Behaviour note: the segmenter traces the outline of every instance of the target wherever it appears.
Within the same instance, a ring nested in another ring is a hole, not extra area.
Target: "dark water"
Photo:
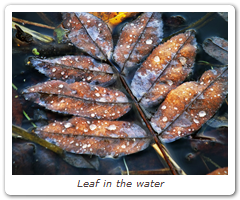
[[[229,164],[227,157],[223,157],[221,153],[214,153],[217,147],[209,150],[194,150],[191,145],[191,138],[184,138],[169,144],[164,144],[170,155],[186,174],[206,174],[216,169],[215,163],[221,167],[225,167]],[[193,80],[198,80],[204,71],[211,69],[211,66],[198,64],[198,61],[203,60],[213,64],[222,64],[205,53],[202,49],[201,45],[204,40],[209,37],[216,36],[228,39],[228,24],[217,13],[213,13],[208,19],[191,28],[196,30],[196,37],[198,44],[198,52],[193,73],[188,77],[186,81]],[[12,73],[13,84],[17,86],[20,95],[21,90],[31,85],[48,80],[48,78],[26,64],[28,56],[34,56],[31,51],[34,46],[31,46],[30,51],[24,46],[20,48],[13,45],[13,53],[12,57],[13,65],[13,75]],[[155,151],[150,145],[146,150],[125,157],[128,167],[130,171],[163,169],[168,167],[166,163]],[[27,101],[21,100],[24,109],[35,124],[43,125],[54,119],[61,120],[71,117],[53,113],[37,105]],[[172,16],[180,15],[185,19],[184,23],[177,26],[173,24],[164,24],[164,38],[177,32],[182,30],[191,24],[199,20],[207,14],[202,12],[197,13],[190,12],[186,13],[163,13],[164,23]],[[99,158],[100,166],[98,171],[85,169],[81,170],[81,174],[119,174],[126,169],[122,158],[112,159],[103,159]],[[139,125],[150,134],[134,104],[132,110],[118,120],[133,122]],[[20,13],[13,13],[13,17],[46,24],[46,19],[36,13]],[[61,13],[44,13],[53,25],[51,26],[58,26],[61,22]],[[48,29],[26,24],[25,26],[46,35],[53,36],[53,30]],[[126,20],[113,29],[113,34],[114,44],[116,44],[117,39],[124,24],[132,20],[132,18]],[[125,93],[131,101],[131,98],[121,83],[119,79],[111,87],[119,89]],[[21,126],[27,130],[33,126],[26,118],[23,118]],[[133,76],[136,70],[136,68],[125,77],[124,77],[129,86]],[[219,131],[208,126],[204,126],[204,130],[199,131],[204,132]],[[42,115],[47,116],[44,120],[40,120],[36,115],[40,109]],[[222,114],[227,112],[227,105],[224,104],[220,109]],[[151,110],[145,111],[149,117],[158,107]],[[53,53],[49,52],[47,57],[57,56]],[[71,54],[77,54],[77,50],[73,50]],[[209,158],[212,162],[207,161],[202,157]],[[187,155],[195,155],[190,159]],[[15,36],[15,32],[13,29],[13,39]],[[36,46],[38,49],[42,46]],[[69,51],[64,54],[69,54]]]

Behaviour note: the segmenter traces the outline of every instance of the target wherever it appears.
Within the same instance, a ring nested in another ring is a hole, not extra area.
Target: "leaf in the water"
[[[220,68],[222,69],[210,70],[205,72],[202,76],[199,82],[188,82],[184,83],[176,88],[169,93],[164,101],[160,106],[155,114],[151,120],[151,124],[153,128],[156,132],[160,134],[160,139],[165,142],[171,142],[181,138],[187,135],[191,134],[200,128],[207,121],[213,116],[222,104],[227,94],[228,80],[228,72],[227,68]]]
[[[12,89],[12,123],[20,126],[22,125],[23,115],[23,110],[22,105],[19,98],[18,93],[15,89]]]
[[[228,12],[218,12],[218,13],[224,20],[228,22]]]
[[[99,162],[98,157],[93,156],[89,157],[88,155],[79,155],[66,152],[65,153],[63,160],[64,160],[71,165],[78,168],[93,168],[97,170],[99,169]]]
[[[63,26],[71,32],[68,35],[68,37],[75,46],[92,56],[99,59],[104,60],[111,57],[113,46],[112,36],[109,28],[106,23],[97,17],[91,14],[82,12],[77,12],[75,13],[63,13]]]
[[[228,41],[225,40],[225,39],[218,37],[211,37],[213,38],[209,38],[205,39],[202,46],[203,46],[204,51],[217,60],[224,64],[228,64]]]
[[[40,72],[44,74],[52,79],[56,79],[68,82],[83,81],[93,84],[105,86],[112,84],[116,79],[116,75],[114,75],[111,67],[107,64],[95,61],[94,59],[88,56],[72,56],[68,55],[70,56],[65,56],[52,59],[41,59],[33,57],[29,58],[30,63],[28,63],[36,68]]]
[[[212,118],[207,121],[207,125],[208,125],[214,128],[224,127],[228,127],[228,113],[226,112],[222,115],[216,115]]]
[[[114,51],[113,57],[115,61],[119,66],[123,70],[134,66],[139,63],[151,52],[153,48],[161,42],[163,35],[163,23],[161,17],[161,13],[150,12],[143,14],[135,20],[125,25],[121,33],[117,44]]]
[[[105,88],[104,87],[92,85],[85,82],[77,82],[70,84],[64,82],[56,80],[38,84],[28,88],[23,91],[24,96],[26,100],[30,100],[50,110],[66,114],[69,114],[91,118],[104,119],[114,120],[118,118],[125,114],[131,109],[131,105],[128,101],[127,96],[118,90]]]
[[[135,124],[127,122],[121,121],[113,121],[99,120],[87,119],[79,117],[75,117],[65,122],[56,122],[40,128],[37,128],[35,132],[40,137],[54,144],[67,151],[78,154],[93,154],[102,157],[115,157],[122,156],[138,152],[148,147],[151,139],[143,129],[139,126]]]
[[[109,25],[111,26],[115,26],[117,25],[126,19],[130,17],[132,17],[138,14],[138,12],[89,12],[89,13],[94,15],[99,18],[100,18]]]
[[[223,167],[225,168],[221,168],[214,170],[213,172],[206,174],[209,175],[228,175],[228,167]]]
[[[136,72],[132,81],[131,86],[132,91],[135,96],[142,106],[148,107],[156,105],[160,103],[166,96],[170,91],[180,85],[192,70],[195,58],[196,52],[196,42],[195,35],[193,31],[187,31],[185,32],[173,37],[165,43],[160,45],[156,48],[153,51],[150,55],[142,65]]]

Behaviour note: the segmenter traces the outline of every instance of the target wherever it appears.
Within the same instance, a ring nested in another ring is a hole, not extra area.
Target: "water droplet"
[[[92,130],[94,130],[98,127],[94,124],[92,124],[88,127]]]
[[[167,117],[163,117],[162,121],[165,122],[167,121]]]
[[[164,110],[165,108],[166,110],[166,106],[164,105],[160,108]]]
[[[149,38],[146,42],[146,44],[152,44],[152,40],[150,39]]]
[[[199,117],[203,117],[206,116],[206,112],[204,111],[200,111],[199,113]]]
[[[159,62],[160,60],[159,56],[155,56],[154,59],[155,62]]]
[[[196,119],[193,119],[193,121],[197,124],[200,122]]]

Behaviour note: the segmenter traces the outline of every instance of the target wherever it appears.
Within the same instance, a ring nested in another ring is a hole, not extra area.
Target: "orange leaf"
[[[164,101],[160,106],[154,116],[152,117],[151,122],[152,126],[156,132],[160,134],[160,139],[165,142],[171,142],[175,140],[191,134],[201,128],[202,125],[212,117],[223,103],[227,93],[228,81],[228,71],[226,67],[221,69],[211,70],[205,72],[202,76],[199,82],[188,82],[184,83],[173,90],[169,93]]]
[[[75,117],[66,122],[58,122],[52,123],[46,126],[41,128],[37,128],[35,132],[40,137],[70,152],[80,154],[92,154],[97,155],[103,157],[116,157],[131,154],[142,150],[148,147],[151,139],[142,128],[135,124],[127,122],[121,121],[114,121],[98,120],[88,119],[77,117]]]
[[[91,118],[104,119],[108,119],[112,120],[120,117],[126,113],[131,109],[131,105],[128,101],[127,97],[121,92],[117,90],[110,89],[97,86],[91,85],[85,82],[77,82],[70,84],[60,81],[49,81],[47,82],[38,84],[34,86],[28,88],[23,91],[24,96],[26,100],[31,100],[48,109],[53,111],[62,113],[69,114]]]
[[[148,107],[156,105],[160,103],[172,89],[176,88],[180,84],[181,84],[191,71],[192,70],[196,53],[196,43],[195,36],[193,31],[187,31],[171,38],[171,39],[155,48],[151,54],[136,72],[134,76],[131,84],[131,88],[133,93],[137,99],[143,106]]]

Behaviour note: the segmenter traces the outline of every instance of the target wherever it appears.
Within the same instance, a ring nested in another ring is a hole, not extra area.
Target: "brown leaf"
[[[156,105],[160,103],[172,89],[176,88],[180,84],[181,84],[191,71],[192,70],[196,53],[196,42],[193,30],[185,32],[173,37],[165,43],[160,45],[156,48],[153,51],[150,55],[142,65],[136,72],[134,76],[131,84],[131,88],[134,95],[142,106],[148,107]]]
[[[12,123],[17,125],[21,126],[23,118],[23,111],[22,104],[20,102],[19,95],[18,97],[18,92],[14,89],[12,89]]]
[[[221,105],[226,97],[228,84],[228,71],[226,67],[221,69],[211,70],[205,72],[202,76],[199,82],[188,82],[184,83],[169,93],[164,101],[160,106],[158,110],[152,118],[151,120],[151,124],[153,128],[156,132],[160,134],[160,139],[165,142],[171,142],[175,140],[183,137],[192,133],[197,130],[208,120],[214,115]]]
[[[63,13],[63,26],[71,32],[68,35],[68,37],[75,46],[92,56],[99,59],[104,60],[111,57],[113,46],[112,36],[109,28],[105,22],[91,14],[82,12],[78,12],[74,13]]]
[[[132,123],[121,121],[114,121],[98,120],[88,119],[77,117],[75,117],[66,122],[58,122],[52,123],[47,126],[41,128],[37,128],[35,132],[40,137],[70,152],[78,154],[92,154],[97,155],[103,157],[116,157],[131,154],[142,150],[148,147],[151,139],[149,137],[143,129],[137,125]]]
[[[116,75],[114,75],[111,67],[107,64],[95,61],[93,58],[86,56],[65,56],[52,59],[46,59],[32,58],[34,57],[29,58],[29,63],[33,66],[40,72],[44,74],[52,79],[56,79],[65,81],[70,82],[81,81],[85,81],[92,84],[98,84],[104,86],[112,84],[116,79]]]
[[[142,61],[152,50],[155,46],[161,42],[163,35],[163,30],[162,32],[163,25],[161,17],[161,13],[156,13],[148,12],[150,13],[145,13],[131,23],[126,24],[122,31],[117,44],[114,51],[113,57],[116,62],[123,71],[125,68],[129,68],[134,66]]]
[[[213,38],[209,38],[205,39],[202,46],[206,53],[207,53],[211,56],[219,61],[224,64],[228,64],[228,41],[227,41],[222,38],[216,37],[211,37]]]
[[[127,97],[121,92],[117,90],[110,89],[98,86],[91,85],[85,82],[77,82],[70,84],[65,83],[67,82],[58,81],[56,80],[38,84],[34,86],[28,88],[23,91],[24,96],[26,100],[30,100],[50,110],[66,114],[70,114],[80,116],[92,118],[103,119],[107,119],[111,120],[116,119],[120,117],[126,113],[131,109],[131,105],[128,101]]]

